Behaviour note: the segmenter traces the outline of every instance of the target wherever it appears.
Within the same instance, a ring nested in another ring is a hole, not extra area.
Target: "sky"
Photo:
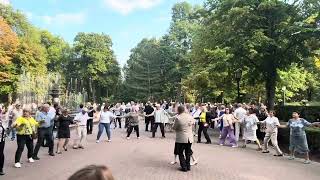
[[[67,42],[72,43],[74,38],[78,32],[94,32],[107,34],[112,38],[113,46],[117,59],[121,66],[125,64],[130,54],[130,50],[136,46],[143,38],[160,37],[167,32],[170,24],[171,16],[171,9],[174,4],[183,0],[0,0],[0,3],[9,4],[15,8],[20,10],[25,13],[31,23],[40,28],[49,30],[51,32],[64,38]],[[185,0],[193,4],[202,4],[204,0]]]

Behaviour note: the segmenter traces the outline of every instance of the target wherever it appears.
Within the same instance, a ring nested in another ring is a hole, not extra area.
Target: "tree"
[[[8,86],[12,81],[12,73],[11,75],[10,70],[12,67],[12,59],[17,51],[17,48],[19,44],[19,42],[18,38],[9,25],[5,22],[3,18],[0,17],[0,86],[1,86],[0,90],[0,94],[4,94],[9,92],[11,91],[10,86]]]
[[[112,43],[111,39],[108,35],[96,33],[78,33],[74,40],[74,45],[71,51],[71,56],[65,70],[66,70],[67,78],[76,78],[82,82],[83,86],[89,93],[93,95],[90,99],[95,101],[97,100],[94,95],[98,97],[108,97],[114,92],[120,77],[120,69],[118,63],[115,58],[112,48]],[[71,67],[74,71],[70,72]]]
[[[209,59],[214,59],[210,53],[205,53],[221,49],[226,50],[228,55],[233,58],[227,59],[226,67],[229,67],[229,73],[234,71],[238,68],[244,68],[256,80],[265,82],[267,105],[271,110],[275,103],[275,99],[276,87],[279,75],[277,70],[284,70],[291,66],[292,63],[303,63],[304,58],[311,57],[314,47],[309,46],[308,41],[312,38],[319,38],[319,30],[315,24],[306,22],[299,5],[276,0],[273,1],[267,0],[256,1],[252,0],[234,0],[222,1],[208,0],[206,9],[210,15],[203,22],[204,27],[199,39],[202,41],[196,43],[203,46],[203,50],[197,53],[206,55],[196,56],[203,62]]]

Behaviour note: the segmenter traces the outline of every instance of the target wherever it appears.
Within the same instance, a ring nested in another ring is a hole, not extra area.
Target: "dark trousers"
[[[37,157],[38,155],[39,150],[44,139],[45,139],[47,144],[49,148],[48,154],[49,153],[53,153],[54,146],[53,137],[52,129],[50,128],[38,128],[38,138],[37,143],[34,150],[34,157]]]
[[[139,126],[137,125],[135,126],[129,126],[127,132],[127,137],[130,137],[131,132],[132,134],[133,128],[136,132],[137,137],[139,137]]]
[[[86,124],[87,130],[87,134],[92,134],[93,126],[93,119],[88,119],[87,122],[87,126]]]
[[[115,121],[115,127],[117,127],[117,122],[118,122],[120,130],[122,127],[121,118],[116,118]]]
[[[199,122],[198,137],[198,142],[201,142],[201,139],[202,131],[208,143],[211,143],[211,140],[207,132],[208,127],[204,127],[204,123],[203,122]]]
[[[20,161],[22,153],[24,151],[24,147],[25,145],[27,146],[28,154],[27,152],[28,159],[32,157],[33,155],[33,140],[31,136],[32,135],[17,135],[17,146],[18,144],[17,150],[15,156],[15,163],[21,162]]]
[[[151,129],[150,127],[151,132],[154,124],[154,117],[145,117],[145,122],[146,128],[145,126],[145,131],[149,131],[149,125],[151,122]]]
[[[178,154],[181,168],[184,170],[190,170],[190,159],[192,152],[191,148],[192,144],[193,143],[177,143],[178,147]]]
[[[161,134],[162,132],[162,137],[165,137],[164,126],[164,124],[162,123],[154,123],[152,135],[152,137],[155,137],[155,133],[157,130],[158,126],[160,126]]]
[[[1,142],[0,143],[0,172],[4,171],[3,170],[4,164],[4,158],[5,160],[4,155],[4,153],[5,141]]]

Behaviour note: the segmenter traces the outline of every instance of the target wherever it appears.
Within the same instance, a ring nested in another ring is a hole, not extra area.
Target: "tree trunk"
[[[266,94],[267,106],[269,110],[274,110],[275,100],[276,85],[276,81],[277,75],[276,69],[270,69],[270,70],[267,77],[266,78]]]

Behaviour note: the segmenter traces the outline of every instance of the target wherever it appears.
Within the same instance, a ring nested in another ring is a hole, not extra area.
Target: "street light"
[[[241,69],[237,69],[235,72],[235,78],[237,82],[237,102],[240,102],[240,81],[242,77],[242,70]]]
[[[286,94],[286,86],[284,86],[282,87],[283,97],[283,106],[285,106]]]

